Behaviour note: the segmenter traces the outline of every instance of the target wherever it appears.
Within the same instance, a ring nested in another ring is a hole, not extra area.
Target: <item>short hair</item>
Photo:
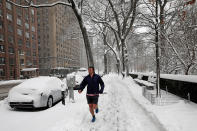
[[[94,72],[94,67],[93,66],[89,66],[88,68],[92,68]]]

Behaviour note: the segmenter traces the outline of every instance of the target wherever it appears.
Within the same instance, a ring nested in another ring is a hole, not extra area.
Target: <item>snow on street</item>
[[[88,106],[86,102],[85,91],[80,95],[75,91],[75,103],[70,103],[67,97],[66,102],[66,106],[62,106],[61,102],[57,104],[53,107],[49,109],[45,110],[33,111],[22,111],[10,110],[6,103],[6,100],[0,102],[0,124],[1,122],[0,130],[3,131],[65,131],[86,131],[90,130],[101,131],[105,131],[109,130],[116,131],[125,131],[129,130],[136,131],[159,131],[163,129],[157,125],[147,114],[136,102],[133,98],[128,86],[121,79],[114,75],[109,76],[111,77],[104,77],[105,87],[105,91],[107,94],[100,95],[99,102],[99,106],[100,112],[96,116],[97,119],[95,123],[90,123],[91,116],[88,110]]]

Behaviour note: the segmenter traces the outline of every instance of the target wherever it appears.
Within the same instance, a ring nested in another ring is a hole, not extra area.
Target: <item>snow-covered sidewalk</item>
[[[108,93],[106,94],[100,95],[99,102],[99,107],[100,111],[96,116],[97,119],[95,123],[91,123],[90,120],[91,120],[91,116],[88,110],[88,108],[86,104],[86,100],[84,96],[85,94],[80,95],[82,96],[75,95],[78,96],[78,97],[75,104],[76,105],[75,109],[70,109],[74,111],[69,113],[71,114],[70,118],[66,118],[62,121],[56,122],[56,125],[50,130],[53,131],[93,131],[110,131],[108,130],[115,131],[131,131],[129,130],[136,131],[158,131],[163,130],[158,126],[158,122],[157,124],[153,122],[153,121],[136,102],[133,98],[128,88],[123,81],[112,75],[112,76],[103,78],[106,86],[104,91]],[[81,103],[78,102],[79,98],[81,99]]]
[[[163,126],[170,131],[195,131],[193,130],[188,130],[187,126],[180,127],[180,124],[178,124],[177,119],[185,116],[177,116],[173,119],[172,113],[178,109],[174,106],[174,110],[170,111],[167,107],[154,106],[147,100],[142,96],[141,88],[135,84],[132,78],[123,79],[116,75],[112,74],[103,77],[105,84],[105,91],[107,94],[100,95],[99,100],[99,108],[100,110],[96,117],[97,118],[95,123],[91,123],[91,116],[89,112],[87,103],[85,95],[86,91],[81,94],[75,93],[75,103],[70,102],[66,98],[66,106],[63,106],[60,102],[50,109],[38,111],[16,111],[10,110],[7,105],[6,100],[0,102],[0,131],[110,131],[163,131]],[[170,124],[171,122],[175,122],[175,124]],[[190,116],[186,118],[190,120]],[[176,125],[177,128],[172,127]],[[175,115],[179,115],[176,112]],[[197,117],[193,117],[194,120]],[[161,126],[160,121],[162,124]]]

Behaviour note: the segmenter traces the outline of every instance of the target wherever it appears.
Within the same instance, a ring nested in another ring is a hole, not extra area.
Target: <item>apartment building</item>
[[[63,5],[57,5],[53,7],[41,8],[40,7],[37,11],[38,31],[39,58],[39,66],[41,70],[41,74],[46,75],[51,68],[62,67],[80,67],[80,55],[82,47],[83,41],[83,40],[78,22],[71,8]],[[41,0],[37,2],[40,3],[49,3],[54,1],[43,1]]]
[[[36,9],[34,8],[23,8],[17,7],[11,4],[5,0],[0,0],[0,80],[11,79],[16,79],[20,78],[21,70],[25,68],[38,68],[38,50],[37,29],[37,22]],[[19,4],[25,4],[25,0],[13,0],[13,2],[15,2]]]

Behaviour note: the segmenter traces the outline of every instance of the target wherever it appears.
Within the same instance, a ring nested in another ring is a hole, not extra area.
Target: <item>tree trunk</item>
[[[155,42],[156,46],[155,44],[156,48],[156,77],[157,75],[156,80],[156,86],[157,92],[156,93],[157,97],[161,97],[160,90],[160,63],[159,48],[159,40],[158,42],[159,38],[158,25],[159,25],[158,20],[158,0],[156,0],[156,20],[155,31],[156,35],[155,38]]]
[[[125,60],[124,53],[125,55],[124,51],[125,45],[125,40],[123,39],[121,39],[122,51],[122,71],[125,72]]]
[[[189,75],[192,65],[190,65],[186,67],[184,71],[185,75]]]
[[[90,44],[88,35],[87,30],[84,24],[81,14],[79,14],[78,10],[75,4],[74,0],[70,0],[68,1],[72,4],[72,8],[77,19],[80,26],[81,31],[83,36],[85,46],[87,58],[88,66],[94,66],[94,64],[92,52]]]
[[[107,71],[107,54],[104,54],[104,74],[105,74],[109,73]]]
[[[121,71],[120,67],[121,69],[120,60],[117,60],[117,70],[119,75]]]
[[[168,57],[166,53],[166,48],[165,50],[166,46],[166,43],[165,38],[163,34],[164,32],[165,34],[165,25],[164,27],[165,23],[165,19],[164,15],[165,7],[166,4],[162,5],[160,2],[160,12],[159,16],[160,22],[160,30],[161,32],[160,37],[160,41],[161,45],[160,43],[161,49],[161,65],[162,65],[164,66],[160,67],[163,72],[164,70],[164,73],[166,73],[168,66]]]

